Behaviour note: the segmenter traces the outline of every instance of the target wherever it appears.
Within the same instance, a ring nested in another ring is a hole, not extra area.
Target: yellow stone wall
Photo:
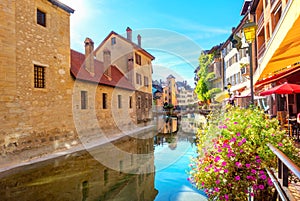
[[[0,5],[0,42],[1,47],[0,58],[0,113],[0,165],[37,157],[80,144],[82,139],[92,143],[94,139],[100,141],[103,134],[111,136],[121,132],[136,128],[137,124],[136,104],[135,99],[136,95],[133,91],[101,85],[93,84],[89,82],[77,81],[70,75],[70,14],[46,0],[1,0]],[[34,88],[34,65],[39,65],[45,67],[45,88]],[[81,111],[80,89],[88,91],[88,100],[89,108]],[[46,13],[46,27],[37,24],[36,15],[37,8]],[[102,93],[108,93],[108,109],[102,110]],[[122,96],[122,108],[118,108],[118,95]],[[129,108],[129,96],[132,96],[132,108]]]
[[[1,153],[4,157],[8,154],[16,154],[26,150],[30,150],[31,154],[19,155],[21,160],[27,157],[33,157],[41,152],[35,152],[35,149],[47,146],[49,152],[61,148],[76,139],[76,133],[72,117],[72,89],[74,82],[70,75],[70,14],[45,0],[21,0],[15,1],[9,0],[5,0],[0,2],[0,7],[5,9],[0,9],[1,23],[0,35],[1,43],[1,63],[0,70],[2,75],[0,79],[1,102],[0,106],[1,116],[0,145]],[[45,88],[40,89],[34,88],[34,64],[45,67]],[[36,15],[37,8],[46,13],[46,27],[37,24]]]
[[[103,136],[104,137],[111,137],[114,135],[123,131],[124,132],[129,130],[135,128],[136,123],[135,110],[135,101],[132,102],[132,108],[129,108],[129,97],[132,96],[134,101],[134,91],[111,87],[103,85],[92,84],[89,82],[84,81],[76,80],[74,87],[73,94],[73,108],[74,122],[77,130],[82,141],[86,142],[90,142],[94,139],[99,139]],[[88,109],[81,109],[81,91],[87,91],[88,95]],[[103,93],[107,93],[107,109],[103,109]],[[118,108],[118,95],[121,95],[121,108]]]

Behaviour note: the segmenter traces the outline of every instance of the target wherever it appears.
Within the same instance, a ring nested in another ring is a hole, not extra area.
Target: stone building
[[[94,58],[94,43],[89,37],[84,41],[85,47],[85,55],[71,49],[71,73],[75,81],[73,91],[73,112],[75,125],[81,137],[88,136],[90,139],[94,133],[96,135],[103,134],[107,135],[116,133],[116,127],[120,130],[131,130],[137,123],[135,101],[133,97],[135,96],[135,89],[131,83],[119,69],[117,66],[111,64],[110,51],[106,50],[103,51],[104,57],[104,61],[102,62]]]
[[[16,1],[4,0],[0,2],[0,38],[1,44],[0,63],[0,110],[1,114],[0,121],[0,147],[2,158],[5,162],[9,162],[5,156],[12,154],[19,157],[21,160],[37,156],[35,150],[41,147],[47,147],[47,152],[75,142],[76,138],[75,128],[73,122],[71,102],[72,104],[72,89],[74,82],[69,73],[70,69],[70,15],[74,10],[56,0],[20,0]]]
[[[156,58],[148,52],[142,48],[141,41],[141,36],[137,34],[137,44],[133,42],[132,37],[133,34],[131,29],[127,26],[126,32],[127,36],[126,38],[112,31],[95,50],[95,54],[96,58],[100,61],[105,61],[105,56],[109,56],[102,52],[109,52],[109,55],[111,63],[119,67],[120,71],[123,72],[128,79],[134,87],[136,91],[133,97],[133,102],[135,102],[137,121],[138,123],[147,121],[151,118],[152,96],[152,61]]]
[[[0,121],[0,164],[4,164],[26,160],[72,147],[82,143],[106,140],[111,137],[121,134],[144,124],[138,124],[148,120],[151,116],[151,106],[152,98],[151,94],[152,70],[151,62],[154,58],[153,56],[141,48],[140,35],[138,46],[113,32],[112,32],[94,52],[94,42],[88,38],[84,41],[85,53],[83,54],[70,49],[70,15],[75,10],[56,0],[20,0],[16,1],[4,0],[0,2],[0,31],[1,51],[0,56],[1,60],[0,71],[0,110],[1,114]],[[115,62],[116,49],[109,47],[106,43],[112,37],[116,37],[116,47],[122,41],[131,47],[131,52],[121,48],[117,48],[119,54],[124,55],[126,62],[122,64],[122,59]]]
[[[177,90],[176,81],[174,76],[173,75],[169,75],[167,78],[166,84],[167,85],[163,86],[163,97],[164,103],[172,104],[173,106],[177,106],[177,97],[176,99]]]

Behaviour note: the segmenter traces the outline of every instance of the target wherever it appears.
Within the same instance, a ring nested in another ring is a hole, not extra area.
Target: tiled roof
[[[94,64],[95,68],[93,77],[84,67],[85,55],[74,50],[71,50],[71,70],[70,68],[71,73],[74,77],[74,78],[82,80],[91,82],[105,85],[115,87],[131,90],[135,90],[134,86],[132,85],[126,77],[116,66],[112,65],[111,66],[111,78],[110,78],[106,75],[104,75],[104,71],[103,62],[100,61],[95,59]]]

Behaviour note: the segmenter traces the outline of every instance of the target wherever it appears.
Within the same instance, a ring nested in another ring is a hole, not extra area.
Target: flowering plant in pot
[[[271,200],[274,191],[274,187],[271,180],[265,170],[265,168],[277,168],[277,161],[276,157],[267,145],[269,143],[281,150],[292,160],[297,160],[297,149],[292,140],[286,136],[285,131],[280,130],[277,119],[268,119],[260,109],[252,108],[246,109],[235,107],[230,107],[224,112],[217,112],[209,116],[209,120],[207,126],[204,131],[198,134],[198,156],[192,160],[190,175],[190,179],[198,189],[203,189],[207,195],[209,200],[248,200],[249,196],[253,197],[257,200]]]

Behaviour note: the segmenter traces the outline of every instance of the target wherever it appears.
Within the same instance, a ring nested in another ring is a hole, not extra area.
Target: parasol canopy
[[[289,83],[285,82],[286,83],[276,86],[275,87],[260,93],[261,96],[264,96],[274,94],[291,94],[300,93],[300,85],[294,84]]]

